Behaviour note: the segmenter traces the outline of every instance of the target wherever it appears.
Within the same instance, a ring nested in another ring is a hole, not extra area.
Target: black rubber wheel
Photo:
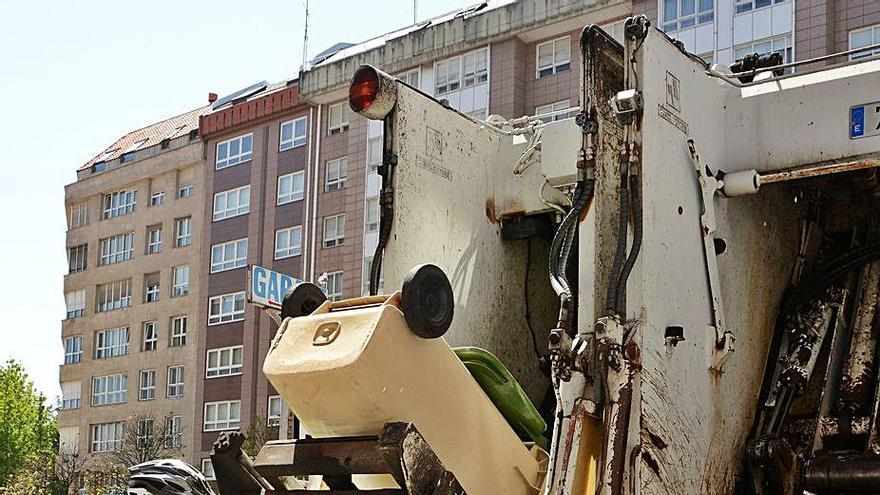
[[[403,283],[401,298],[401,306],[406,320],[411,330],[417,335],[423,338],[438,338],[445,334],[452,322],[454,310],[454,299],[451,285],[447,277],[439,267],[431,264],[422,264],[411,269]]]
[[[299,317],[308,315],[315,311],[327,298],[325,293],[315,284],[308,282],[304,282],[289,290],[282,301],[281,318],[294,317]]]

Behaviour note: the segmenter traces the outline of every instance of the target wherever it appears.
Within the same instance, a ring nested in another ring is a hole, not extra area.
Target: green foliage
[[[270,440],[277,440],[279,437],[279,426],[269,426],[265,418],[261,417],[260,415],[256,415],[253,419],[245,433],[246,439],[241,449],[253,459],[265,443]]]
[[[11,360],[0,366],[0,486],[6,486],[7,479],[28,462],[43,462],[47,452],[54,452],[57,435],[54,411],[45,405],[45,397],[37,391],[22,366],[16,362]]]

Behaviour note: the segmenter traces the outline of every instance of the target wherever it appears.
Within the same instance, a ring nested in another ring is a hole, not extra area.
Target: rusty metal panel
[[[713,494],[730,493],[740,468],[761,382],[766,351],[769,345],[778,303],[789,278],[797,251],[799,207],[785,187],[768,188],[755,196],[713,200],[717,230],[712,236],[725,242],[723,254],[716,255],[727,328],[735,335],[734,351],[721,372],[712,369],[716,340],[701,228],[701,190],[688,153],[687,139],[694,139],[704,163],[713,170],[732,171],[727,151],[733,147],[723,112],[735,111],[726,93],[733,90],[721,86],[653,29],[638,55],[637,63],[643,94],[643,157],[644,249],[630,281],[627,313],[639,319],[635,339],[641,349],[642,368],[633,407],[640,434],[630,440],[629,451],[639,446],[638,459],[629,459],[638,468],[632,472],[642,495],[674,493]],[[684,329],[684,339],[674,342],[665,338],[665,328],[678,325]],[[678,101],[666,90],[670,76],[679,81],[682,98]],[[751,141],[736,141],[741,148]]]

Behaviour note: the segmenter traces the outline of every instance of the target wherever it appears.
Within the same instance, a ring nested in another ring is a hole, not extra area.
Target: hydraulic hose
[[[559,271],[559,258],[561,254],[563,245],[567,237],[569,237],[572,217],[572,213],[575,209],[575,205],[579,197],[583,194],[584,188],[584,181],[578,181],[574,190],[572,206],[562,220],[554,236],[550,246],[549,269],[551,284],[558,297],[561,297],[570,290],[566,280],[561,277]]]
[[[619,280],[617,285],[616,308],[619,311],[625,311],[626,291],[626,286],[628,278],[633,268],[639,254],[643,235],[642,206],[639,194],[639,177],[636,173],[630,176],[630,189],[632,210],[633,232],[633,239],[631,249],[620,273]]]
[[[839,277],[854,269],[875,261],[880,260],[880,242],[873,242],[853,249],[806,276],[790,293],[786,295],[781,307],[780,313],[786,315],[796,310],[800,305],[814,297],[824,290]]]
[[[571,285],[568,279],[568,268],[573,256],[571,250],[576,239],[578,220],[581,213],[588,203],[593,194],[594,186],[593,180],[588,179],[580,196],[576,198],[568,215],[571,217],[568,234],[563,241],[562,248],[559,259],[560,264],[558,272],[563,281],[563,285],[567,288],[569,295],[572,292]]]
[[[628,216],[628,205],[629,199],[627,179],[628,173],[628,162],[625,157],[621,157],[620,166],[621,179],[620,180],[619,203],[619,217],[618,236],[616,248],[612,264],[606,296],[606,309],[613,314],[618,312],[617,303],[617,295],[618,279],[620,272],[622,262],[625,255],[627,238]]]
[[[394,169],[397,163],[396,156],[388,152],[390,137],[393,131],[390,117],[386,117],[384,124],[383,141],[383,162],[378,171],[382,179],[382,185],[380,193],[380,216],[379,237],[370,268],[369,291],[371,296],[377,294],[381,277],[381,269],[384,255],[384,251],[391,233],[394,215],[394,194],[393,185]]]

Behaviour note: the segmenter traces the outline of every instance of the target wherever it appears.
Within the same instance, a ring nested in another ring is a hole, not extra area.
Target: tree
[[[139,415],[129,417],[125,424],[122,446],[108,455],[114,464],[127,468],[145,462],[158,459],[173,458],[178,458],[182,456],[182,431],[174,429],[173,423],[167,420],[161,420],[152,415]]]
[[[275,425],[269,425],[265,418],[261,417],[260,415],[256,415],[253,419],[245,433],[246,439],[241,449],[252,458],[255,458],[259,451],[266,442],[270,440],[277,440],[279,437],[279,426]]]
[[[35,387],[22,366],[10,359],[5,365],[0,365],[0,486],[5,486],[8,478],[30,459],[37,457],[44,457],[46,453],[54,451],[57,437],[55,416],[53,410],[45,405],[45,397],[36,391]]]

